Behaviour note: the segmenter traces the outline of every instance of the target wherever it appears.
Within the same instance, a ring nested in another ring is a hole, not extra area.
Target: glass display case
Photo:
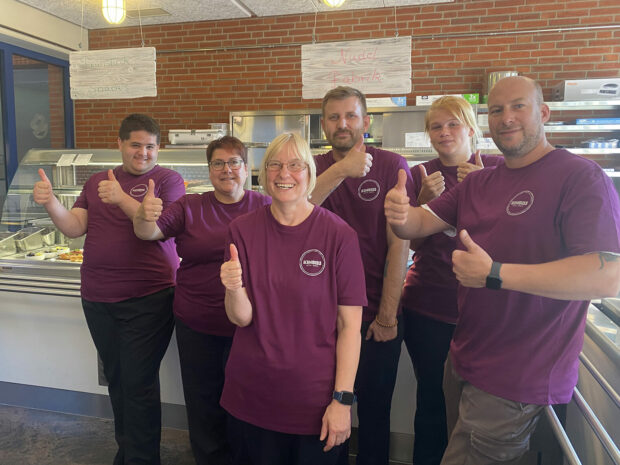
[[[69,239],[56,229],[44,208],[33,201],[32,191],[34,185],[40,178],[38,170],[43,169],[50,180],[55,194],[63,205],[70,209],[81,191],[84,182],[94,173],[118,166],[121,162],[121,156],[118,150],[106,149],[64,149],[60,150],[32,149],[25,155],[9,187],[0,220],[0,290],[74,296],[79,296],[81,252],[85,237]],[[181,149],[159,149],[158,165],[180,172],[185,182],[188,193],[200,193],[212,190],[204,148],[185,148]]]

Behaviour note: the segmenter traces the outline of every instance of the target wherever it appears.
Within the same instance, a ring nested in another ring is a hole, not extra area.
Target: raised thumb
[[[473,240],[465,229],[464,229],[460,231],[459,236],[461,241],[466,248],[469,252],[473,252],[480,248],[479,247]]]
[[[116,181],[116,178],[114,174],[112,169],[109,169],[108,172],[108,180],[111,181]]]
[[[232,242],[230,245],[230,261],[239,261],[238,252],[236,247]]]
[[[421,178],[423,179],[427,177],[427,172],[424,165],[422,164],[417,165],[420,167]]]
[[[39,170],[38,168],[38,173],[40,177],[41,181],[46,182],[51,184],[44,170],[40,168]]]
[[[406,188],[407,174],[405,170],[403,169],[399,169],[398,174],[398,181],[396,186],[396,189],[405,194],[406,194]]]
[[[153,180],[151,179],[150,178],[148,182],[148,186],[147,193],[144,195],[150,197],[155,197],[155,184]]]
[[[475,164],[480,167],[484,169],[484,165],[482,159],[481,160],[480,150],[477,150],[475,153]]]

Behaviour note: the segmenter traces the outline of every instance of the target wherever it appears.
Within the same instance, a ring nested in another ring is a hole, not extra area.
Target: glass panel
[[[4,133],[3,134],[4,121],[2,94],[1,90],[3,87],[2,79],[2,75],[0,72],[0,211],[3,206],[7,190],[6,174],[7,172],[5,148]],[[2,54],[0,51],[0,66],[4,66],[2,64]]]
[[[15,105],[16,113],[17,148],[18,162],[22,160],[27,151],[32,148],[65,148],[64,102],[63,93],[63,68],[19,55],[13,55]]]

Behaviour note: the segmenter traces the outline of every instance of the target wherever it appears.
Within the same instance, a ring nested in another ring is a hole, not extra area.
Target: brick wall
[[[617,0],[552,1],[548,0],[457,0],[451,4],[426,5],[396,8],[396,18],[399,36],[412,35],[412,93],[408,95],[408,104],[415,105],[415,95],[481,92],[485,74],[490,71],[514,69],[541,82],[549,99],[551,86],[562,80],[620,76],[620,7]],[[227,122],[230,111],[307,108],[320,106],[320,101],[301,99],[301,43],[311,43],[315,14],[148,26],[143,27],[145,45],[157,47],[158,97],[127,100],[76,100],[76,138],[78,147],[114,147],[119,122],[129,112],[145,112],[158,119],[164,132],[176,128],[207,128],[209,122]],[[318,14],[316,21],[316,42],[393,37],[395,32],[394,8],[358,11],[337,11]],[[91,49],[138,47],[141,43],[139,27],[90,30],[89,41]],[[609,29],[538,33],[526,31],[608,25],[616,27]],[[200,48],[217,49],[209,51],[174,51]]]

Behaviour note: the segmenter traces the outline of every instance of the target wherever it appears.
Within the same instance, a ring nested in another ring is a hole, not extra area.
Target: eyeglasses
[[[308,165],[304,161],[296,159],[288,162],[287,163],[283,163],[279,161],[273,160],[266,163],[266,170],[274,172],[282,170],[283,166],[286,166],[289,172],[300,172],[306,169]]]
[[[219,171],[223,170],[224,166],[227,164],[231,170],[239,170],[244,163],[243,159],[239,158],[234,158],[228,161],[218,160],[214,160],[208,164],[210,168],[215,171]]]

